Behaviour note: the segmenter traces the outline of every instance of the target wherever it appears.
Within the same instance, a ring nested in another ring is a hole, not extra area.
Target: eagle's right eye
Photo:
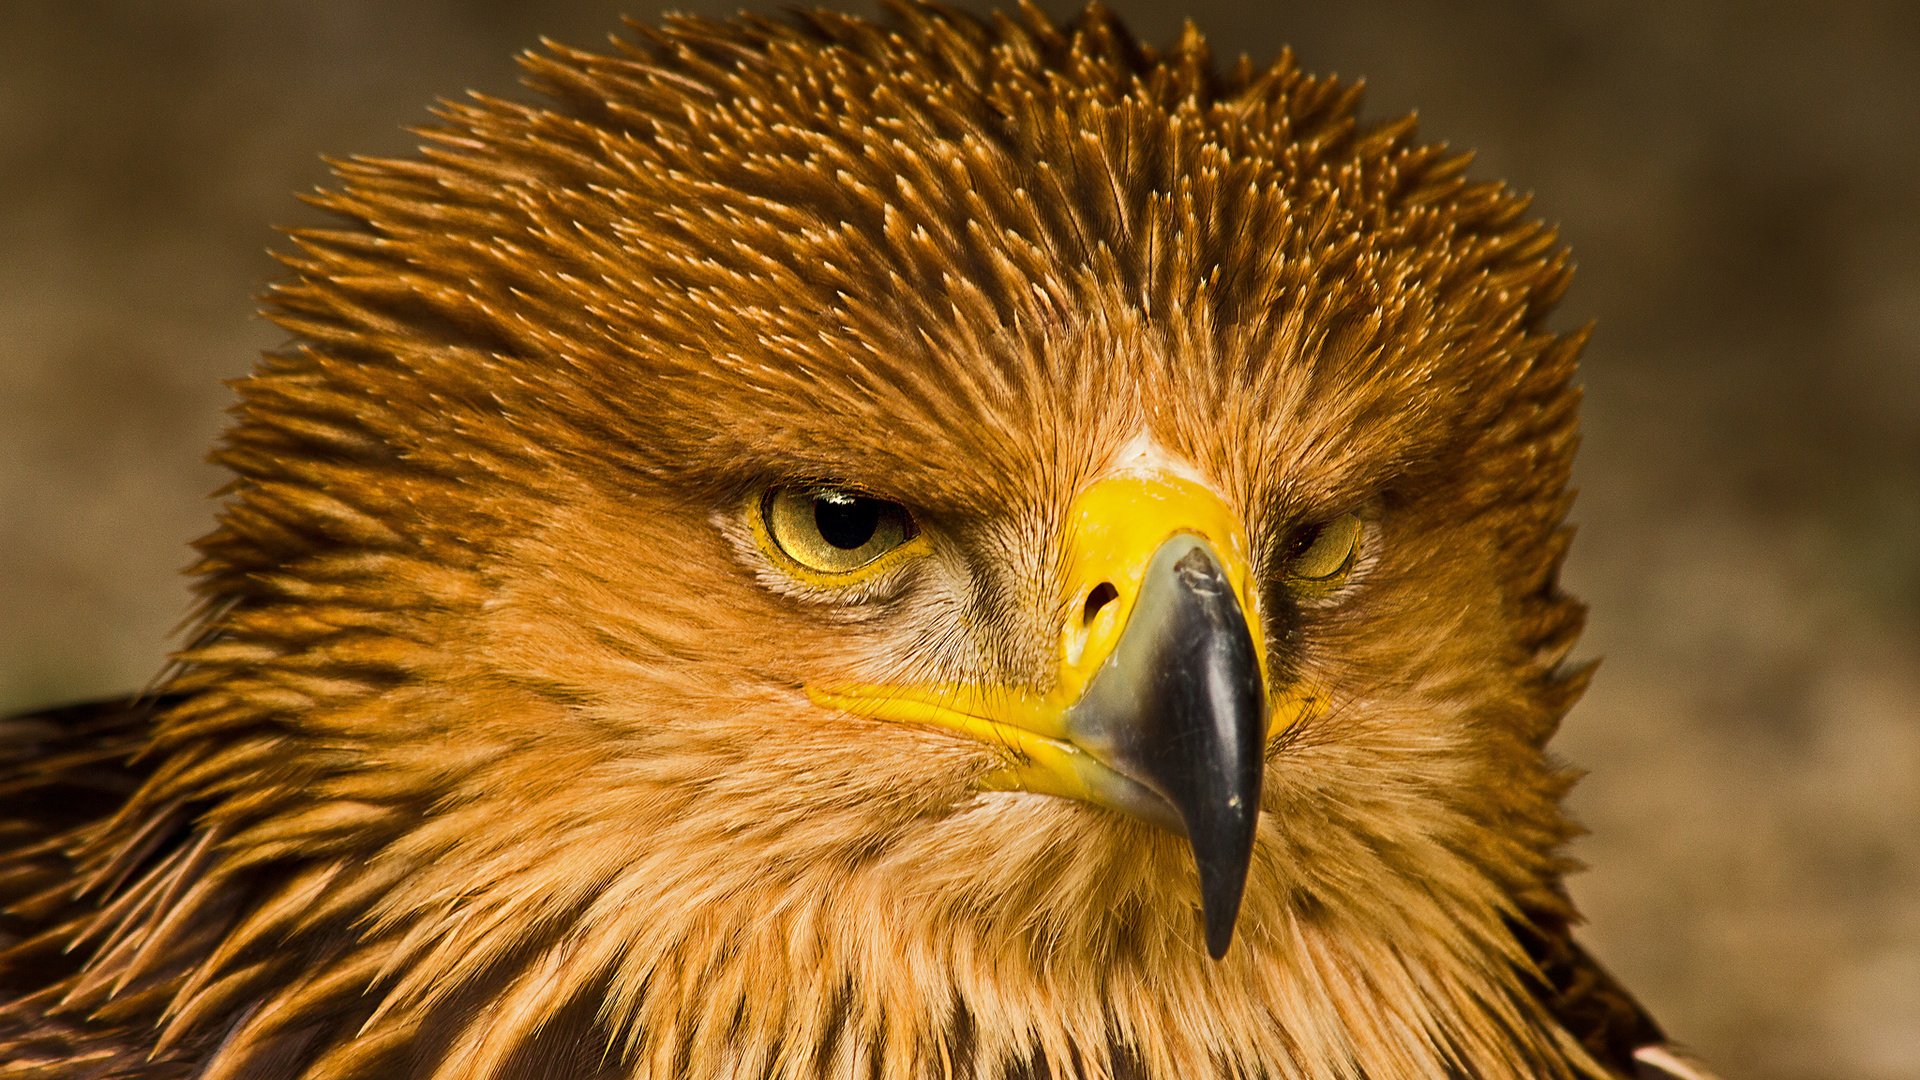
[[[870,569],[887,555],[905,546],[918,535],[912,516],[903,505],[842,487],[813,485],[776,486],[765,495],[760,507],[761,525],[770,547],[801,570],[838,582]]]

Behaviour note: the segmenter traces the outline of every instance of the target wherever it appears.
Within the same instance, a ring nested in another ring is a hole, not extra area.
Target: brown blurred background
[[[1607,660],[1558,747],[1591,770],[1575,801],[1594,834],[1577,849],[1596,868],[1576,881],[1596,947],[1672,1028],[1736,1078],[1920,1078],[1920,196],[1920,4],[1663,1],[1476,4],[1110,0],[1148,40],[1166,42],[1191,14],[1225,57],[1293,44],[1310,70],[1368,75],[1372,116],[1420,109],[1426,134],[1481,151],[1476,171],[1538,193],[1537,211],[1562,225],[1582,264],[1565,321],[1594,317],[1576,543],[1567,577],[1594,607],[1584,652]],[[512,53],[543,35],[591,45],[625,12],[651,20],[654,5],[587,0],[253,0],[3,0],[0,25],[0,711],[140,686],[160,668],[169,629],[185,611],[186,542],[209,527],[219,475],[200,460],[220,427],[231,379],[280,336],[251,315],[253,297],[274,274],[269,225],[313,220],[288,194],[325,180],[318,153],[404,152],[430,98],[469,88],[513,92]]]

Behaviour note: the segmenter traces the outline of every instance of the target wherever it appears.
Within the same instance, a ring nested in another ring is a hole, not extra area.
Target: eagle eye
[[[819,485],[778,486],[767,493],[760,504],[760,523],[770,547],[804,572],[836,578],[860,571],[907,544],[918,534],[912,516],[903,505],[842,487]]]
[[[1285,565],[1285,573],[1289,579],[1308,585],[1326,586],[1337,584],[1352,569],[1364,528],[1357,514],[1349,513],[1331,521],[1304,527],[1295,534]]]

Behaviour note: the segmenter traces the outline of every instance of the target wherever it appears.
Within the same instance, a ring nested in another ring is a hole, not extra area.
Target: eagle
[[[1412,118],[1361,121],[1358,85],[1306,74],[1292,57],[1220,65],[1197,30],[1149,48],[1097,4],[1059,21],[1028,5],[991,17],[902,0],[873,20],[823,12],[630,26],[597,52],[548,43],[523,59],[533,98],[443,101],[413,157],[335,161],[325,226],[292,230],[266,311],[290,336],[246,377],[215,459],[232,473],[215,530],[198,544],[195,629],[149,692],[5,720],[0,735],[0,1076],[15,1080],[624,1080],[628,1078],[1561,1078],[1705,1076],[1572,938],[1570,770],[1544,748],[1590,673],[1569,659],[1584,609],[1560,588],[1583,330],[1551,327],[1570,255],[1509,187],[1467,178],[1468,156],[1419,138]]]

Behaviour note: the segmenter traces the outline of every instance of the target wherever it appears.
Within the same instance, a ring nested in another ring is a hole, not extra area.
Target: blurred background
[[[1480,151],[1475,172],[1537,193],[1537,212],[1561,225],[1581,263],[1564,324],[1593,319],[1575,546],[1566,579],[1594,608],[1583,652],[1606,661],[1557,746],[1591,771],[1574,802],[1593,834],[1577,850],[1595,868],[1575,881],[1596,949],[1672,1029],[1736,1079],[1920,1078],[1920,195],[1920,3],[1637,0],[1621,3],[1110,1],[1148,41],[1168,42],[1190,14],[1227,60],[1243,50],[1262,60],[1291,42],[1310,70],[1368,77],[1370,116],[1420,111],[1425,135]],[[653,4],[578,0],[251,0],[4,0],[0,24],[0,711],[140,687],[161,668],[170,629],[186,611],[187,541],[209,529],[220,474],[203,464],[236,378],[281,335],[253,316],[253,298],[274,275],[271,226],[314,221],[289,195],[325,181],[318,153],[405,153],[430,98],[471,88],[514,93],[513,53],[542,35],[594,45],[623,13],[654,19]]]

